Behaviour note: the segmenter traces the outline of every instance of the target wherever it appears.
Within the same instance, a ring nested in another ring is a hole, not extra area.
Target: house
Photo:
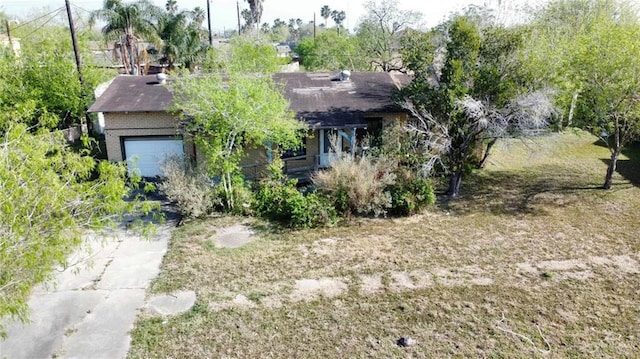
[[[332,153],[332,141],[343,151],[353,153],[359,151],[358,142],[368,134],[379,135],[386,124],[391,123],[395,120],[406,120],[407,114],[393,104],[392,97],[393,92],[409,81],[405,75],[376,72],[353,72],[344,71],[339,74],[321,73],[280,73],[274,75],[274,80],[283,85],[283,91],[298,119],[306,122],[310,128],[302,148],[287,151],[284,156],[287,173],[305,178],[313,170],[329,166]],[[179,120],[168,112],[173,96],[166,84],[160,84],[155,76],[118,76],[90,108],[89,112],[104,114],[104,130],[108,160],[121,161],[126,159],[131,170],[137,168],[144,177],[160,176],[159,162],[166,156],[172,154],[185,155],[198,160],[198,151],[179,127]],[[267,149],[262,148],[247,150],[247,156],[242,163],[245,173],[249,177],[259,177],[269,161]]]

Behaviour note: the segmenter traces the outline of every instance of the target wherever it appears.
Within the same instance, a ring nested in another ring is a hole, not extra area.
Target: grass
[[[190,312],[165,319],[140,316],[133,331],[130,358],[203,357],[242,358],[424,357],[634,357],[640,354],[640,292],[640,187],[640,161],[632,150],[622,160],[624,171],[616,175],[613,190],[601,191],[609,151],[595,143],[595,138],[581,132],[567,132],[524,141],[499,142],[487,168],[464,179],[461,198],[454,201],[443,200],[422,215],[399,219],[359,219],[344,227],[297,231],[281,231],[255,219],[220,218],[190,223],[176,230],[158,279],[153,283],[152,292],[196,290],[199,302]],[[215,229],[241,220],[256,229],[259,239],[240,249],[219,249],[210,245]],[[404,335],[416,339],[416,346],[401,347],[395,342]],[[237,295],[244,295],[251,305],[233,303]],[[302,286],[305,279],[311,280],[311,288]]]

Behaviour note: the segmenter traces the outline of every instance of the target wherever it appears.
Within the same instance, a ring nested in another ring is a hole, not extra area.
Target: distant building
[[[0,48],[5,49],[12,49],[13,53],[19,56],[21,48],[20,43],[20,39],[18,38],[14,38],[12,37],[10,42],[8,36],[4,34],[0,34]]]

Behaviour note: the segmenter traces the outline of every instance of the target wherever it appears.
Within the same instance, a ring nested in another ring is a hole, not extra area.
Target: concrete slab
[[[32,297],[29,304],[29,317],[31,322],[26,324],[18,323],[12,323],[8,325],[7,330],[8,336],[6,340],[0,343],[0,356],[13,359],[50,358],[57,352],[61,345],[64,337],[68,332],[68,328],[72,328],[82,321],[109,293],[105,291],[66,291],[45,294]]]
[[[150,299],[145,307],[151,315],[162,316],[174,315],[185,312],[191,309],[195,303],[196,299],[196,293],[193,291],[184,291],[170,294],[157,296]]]
[[[116,256],[111,263],[105,270],[100,281],[96,283],[96,289],[143,289],[147,287],[151,280],[157,276],[160,270],[159,267],[162,261],[162,254],[157,252],[142,252],[136,255],[124,256]]]
[[[129,333],[133,327],[134,322],[140,308],[144,305],[145,289],[126,289],[124,290],[114,290],[109,292],[108,298],[100,302],[91,313],[86,316],[82,322],[73,327],[73,332],[64,338],[64,343],[58,354],[63,358],[75,358],[82,359],[87,358],[98,359],[125,358],[129,348],[131,339]]]
[[[49,282],[37,287],[34,293],[40,293],[57,292],[84,289],[91,289],[95,284],[112,260],[111,258],[95,258],[90,261],[80,265],[66,269],[56,274],[55,278],[50,281]]]
[[[7,323],[7,338],[0,342],[0,358],[20,359],[43,358],[125,358],[131,341],[129,334],[140,308],[144,307],[145,291],[150,282],[157,274],[171,234],[172,225],[158,225],[159,229],[151,238],[141,239],[132,232],[125,229],[114,230],[105,239],[90,233],[86,235],[84,247],[69,257],[68,262],[76,265],[54,274],[54,279],[46,285],[40,286],[34,290],[29,301],[31,323],[24,325],[20,323]]]

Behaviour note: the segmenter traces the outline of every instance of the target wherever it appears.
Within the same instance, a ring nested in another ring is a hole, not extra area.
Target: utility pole
[[[70,0],[65,0],[65,3],[68,17],[73,46],[77,68],[79,80],[81,87],[81,96],[83,96],[85,85],[84,79],[82,73],[82,67],[79,52],[73,19],[72,14]],[[88,113],[86,113],[86,107],[85,110],[85,117],[83,122],[81,119],[81,132],[86,135],[89,131],[89,127],[91,120]]]
[[[14,52],[13,45],[10,30],[9,20],[7,18],[5,21],[6,30],[9,44],[9,46],[13,54],[15,55],[15,50]]]
[[[209,45],[212,46],[213,44],[212,34],[211,19],[210,4],[211,0],[207,0],[207,11],[208,27],[209,41]]]
[[[237,6],[237,15],[238,35],[240,35],[241,30],[240,13],[239,7],[239,3],[238,1],[236,2]]]
[[[65,0],[66,7],[68,18],[70,29],[75,57],[79,79],[82,86],[84,86],[84,80],[82,74],[82,68],[81,63],[78,46],[76,36],[74,24],[72,15],[70,2],[69,0]]]
[[[316,36],[316,14],[314,11],[313,17],[313,21],[314,25],[313,30],[313,36],[315,42]]]

